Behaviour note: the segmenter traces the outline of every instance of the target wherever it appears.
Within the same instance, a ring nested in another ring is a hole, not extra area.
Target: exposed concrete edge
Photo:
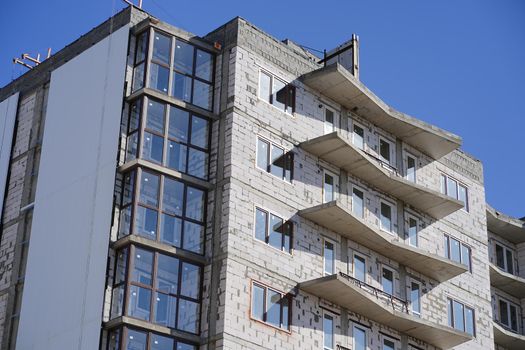
[[[521,219],[515,218],[498,211],[487,203],[486,206],[486,211],[487,219],[490,217],[495,220],[501,221],[502,223],[514,226],[518,229],[523,230],[524,238],[525,242],[525,221]],[[488,229],[497,233],[500,228],[492,229],[487,221]]]

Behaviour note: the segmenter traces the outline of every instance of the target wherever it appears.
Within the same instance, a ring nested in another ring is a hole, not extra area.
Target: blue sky
[[[525,216],[525,136],[525,110],[522,106],[525,100],[525,0],[450,0],[432,1],[410,0],[325,1],[297,0],[278,1],[144,0],[144,9],[161,19],[199,35],[203,35],[237,15],[247,19],[262,29],[280,39],[289,38],[303,45],[318,49],[330,49],[347,40],[353,32],[360,36],[361,54],[361,80],[387,103],[399,110],[462,136],[464,141],[463,149],[483,162],[484,167],[487,201],[497,209],[517,217]],[[49,46],[57,51],[124,7],[122,0],[54,1],[4,1],[0,15],[0,87],[25,70],[10,63],[12,58],[24,52],[44,54]]]

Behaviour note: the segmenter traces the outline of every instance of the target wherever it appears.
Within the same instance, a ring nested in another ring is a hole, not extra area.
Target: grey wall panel
[[[116,161],[124,82],[129,27],[125,26],[84,52],[66,64],[52,72],[48,100],[31,235],[17,340],[17,349],[90,350],[98,349],[102,316],[106,266],[111,218]]]
[[[1,214],[3,211],[3,205],[10,159],[12,145],[12,141],[14,136],[14,128],[17,110],[19,94],[17,93],[0,102],[0,223],[1,221]]]

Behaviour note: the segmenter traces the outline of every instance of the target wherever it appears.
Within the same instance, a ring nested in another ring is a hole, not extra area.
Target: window
[[[416,181],[416,158],[410,155],[407,155],[406,175],[405,173],[405,175],[407,180],[408,180],[415,183]]]
[[[365,145],[364,137],[365,139],[364,132],[364,128],[354,122],[353,124],[353,128],[352,139],[354,145],[358,148],[362,150],[364,150],[364,143]]]
[[[408,240],[410,245],[416,247],[418,246],[418,221],[416,218],[409,216],[408,219]]]
[[[146,31],[139,34],[136,38],[136,46],[134,62],[133,75],[132,91],[138,90],[144,87],[145,62],[147,57],[148,37],[148,32]]]
[[[134,160],[138,155],[139,126],[142,114],[142,105],[144,105],[144,131],[141,137],[142,149],[140,154],[141,158],[202,179],[208,179],[210,124],[208,119],[171,105],[153,99],[147,98],[132,102],[128,126],[126,161]]]
[[[410,300],[410,305],[412,314],[419,316],[421,315],[420,290],[420,286],[418,283],[412,282],[411,281]]]
[[[171,337],[155,333],[132,329],[132,328],[125,327],[120,329],[114,330],[109,334],[108,343],[108,350],[147,350],[145,349],[154,350],[196,350],[196,346],[191,344],[179,341]],[[122,348],[119,346],[122,342]]]
[[[384,292],[390,295],[394,295],[394,274],[392,270],[388,268],[384,267],[382,269],[382,288]]]
[[[291,311],[290,307],[291,303],[290,296],[267,287],[253,281],[252,286],[252,297],[251,312],[252,318],[269,324],[280,329],[289,330],[289,322]]]
[[[352,210],[353,212],[357,217],[364,218],[364,192],[357,188],[357,187],[353,186],[352,189]]]
[[[335,112],[331,109],[325,106],[324,111],[324,133],[327,134],[331,133],[335,131],[336,131],[336,116]]]
[[[380,208],[380,228],[388,232],[392,232],[393,231],[392,222],[392,216],[393,212],[392,207],[391,205],[383,201],[381,201]]]
[[[354,278],[355,278],[360,281],[366,283],[366,259],[359,255],[355,254],[353,255],[354,259]]]
[[[132,246],[116,253],[118,257],[116,269],[118,277],[124,266],[120,257],[126,257],[130,254],[129,262],[130,278],[127,282],[129,291],[125,305],[119,291],[123,290],[124,280],[120,278],[115,279],[114,291],[112,305],[112,317],[121,316],[116,310],[121,310],[125,307],[125,315],[158,324],[167,327],[196,334],[199,332],[200,310],[201,267],[171,256],[166,255],[141,248]]]
[[[497,243],[495,243],[496,257],[496,263],[498,267],[507,272],[511,274],[514,274],[514,266],[513,251]]]
[[[257,140],[257,162],[256,160],[257,167],[265,171],[286,181],[291,182],[293,177],[293,152],[285,152],[284,149],[277,146],[259,137]]]
[[[338,192],[339,186],[339,177],[332,173],[324,169],[323,174],[323,199],[325,204],[329,202],[337,199]]]
[[[363,328],[354,325],[353,328],[353,349],[356,350],[366,350],[367,348],[366,330]]]
[[[391,164],[391,156],[392,148],[391,142],[388,141],[382,138],[379,138],[379,153],[380,159],[384,162],[388,164]]]
[[[334,330],[334,317],[331,315],[325,312],[323,316],[323,339],[324,349],[326,350],[330,350],[334,349],[334,342],[335,344],[334,337],[335,337]]]
[[[178,180],[139,168],[137,171],[133,171],[124,175],[124,183],[119,236],[121,237],[131,233],[197,253],[202,254],[204,250],[205,214],[206,193],[202,190],[185,184]],[[138,197],[134,202],[130,198],[131,194],[136,191]]]
[[[293,232],[293,223],[289,221],[285,221],[280,217],[262,209],[256,207],[255,212],[255,238],[266,243],[275,248],[285,252],[290,253],[292,248],[291,243]]]
[[[382,350],[395,350],[395,342],[392,340],[383,336],[383,343]]]
[[[259,77],[259,97],[263,100],[273,105],[279,109],[287,113],[291,113],[295,112],[295,102],[296,88],[291,84],[287,84],[283,81],[269,73],[261,70]]]
[[[324,239],[323,257],[324,265],[324,275],[331,275],[335,273],[335,244],[332,242],[326,239]]]
[[[509,329],[515,332],[518,332],[518,307],[514,304],[503,299],[499,298],[499,317],[500,323]]]
[[[471,308],[455,300],[448,298],[448,325],[460,331],[465,332],[475,337],[475,325],[474,310]]]
[[[471,273],[471,248],[465,244],[447,235],[444,236],[445,252],[445,257],[451,260],[462,264],[466,266]]]
[[[463,202],[464,208],[467,212],[469,211],[468,196],[468,188],[464,185],[460,183],[456,180],[446,175],[442,174],[440,178],[441,188],[441,192],[453,198]]]

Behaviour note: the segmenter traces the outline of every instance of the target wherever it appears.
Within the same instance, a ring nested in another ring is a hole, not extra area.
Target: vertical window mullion
[[[173,92],[172,90],[173,86],[173,79],[174,60],[175,52],[176,40],[174,36],[171,36],[170,60],[169,65],[168,90],[167,92],[168,96],[172,96]]]
[[[146,58],[145,62],[144,83],[144,88],[150,88],[149,83],[149,78],[151,63],[151,59],[153,50],[152,50],[154,43],[154,31],[153,26],[149,28],[148,36],[148,40],[147,51],[145,56]]]
[[[152,277],[151,286],[150,307],[150,322],[155,323],[156,312],[154,303],[156,299],[155,295],[156,293],[156,287],[155,289],[156,281],[156,274],[157,270],[158,254],[160,253],[154,252],[153,256],[153,260],[152,262],[153,266]]]
[[[270,216],[271,215],[269,211],[267,212],[266,213],[266,222],[265,243],[268,244],[269,244],[270,228],[271,223]]]
[[[135,253],[135,248],[133,244],[128,247],[127,268],[125,282],[125,293],[123,309],[123,316],[127,316],[128,314],[129,297],[130,293],[129,292],[131,284],[131,271],[133,271],[134,265],[134,259],[132,259]]]
[[[149,103],[149,99],[148,97],[144,97],[142,101],[141,112],[139,120],[139,129],[137,130],[138,134],[138,141],[136,158],[142,158],[143,150],[143,146],[144,132],[146,123],[146,119],[147,107]]]
[[[268,290],[266,286],[264,286],[263,289],[263,321],[266,322],[267,322],[267,292]]]

